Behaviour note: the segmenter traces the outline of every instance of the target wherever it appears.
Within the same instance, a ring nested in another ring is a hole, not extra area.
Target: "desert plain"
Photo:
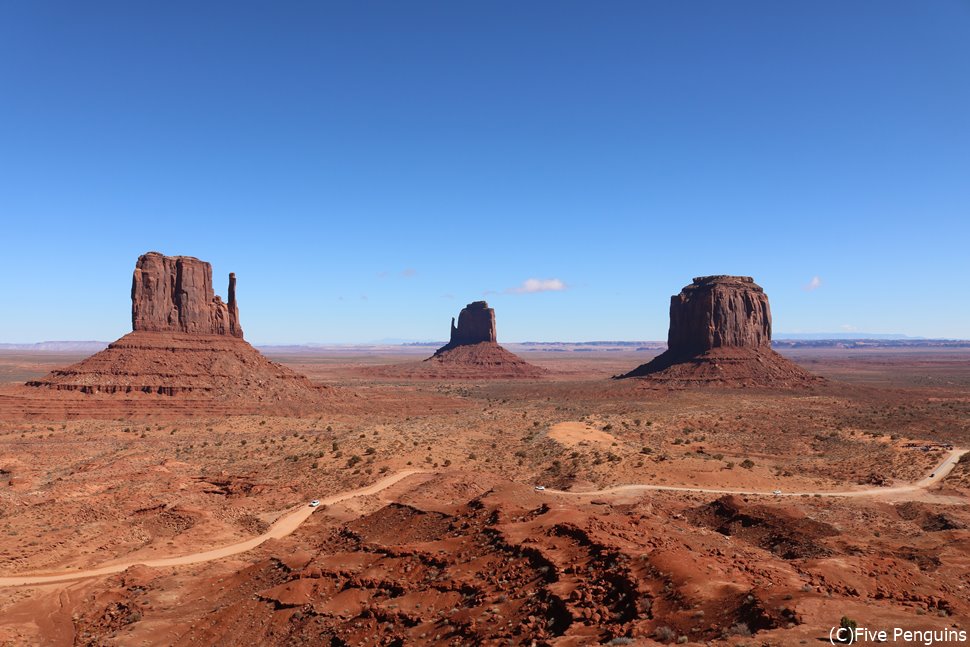
[[[24,384],[90,353],[0,351],[0,645],[95,645],[719,644],[730,645],[818,645],[843,616],[874,629],[966,630],[970,610],[970,458],[959,451],[970,446],[970,348],[785,348],[783,355],[824,380],[795,390],[758,387],[663,388],[636,380],[611,380],[661,352],[660,347],[562,345],[508,347],[545,374],[520,379],[413,379],[373,370],[422,360],[429,347],[264,348],[262,353],[325,388],[321,399],[300,411],[244,410],[176,395],[118,399],[45,391],[25,394]]]

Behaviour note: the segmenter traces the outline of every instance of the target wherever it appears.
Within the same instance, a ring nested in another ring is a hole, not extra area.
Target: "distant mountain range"
[[[858,348],[886,347],[891,348],[947,347],[960,348],[970,347],[970,340],[935,339],[894,334],[841,333],[778,333],[771,343],[778,348],[823,348],[827,347]],[[664,341],[596,341],[574,342],[527,342],[504,342],[505,345],[524,351],[584,351],[605,350],[618,351],[627,350],[634,351],[661,350],[667,346]],[[445,341],[414,341],[383,340],[376,342],[351,344],[347,343],[253,344],[260,350],[275,353],[302,353],[330,349],[365,350],[377,347],[395,347],[417,351],[423,348],[442,346]],[[107,347],[109,342],[93,341],[48,341],[33,343],[0,343],[0,351],[54,352],[84,354],[92,354]]]
[[[928,338],[922,337],[912,337],[902,334],[886,334],[859,332],[823,332],[819,333],[777,333],[772,336],[774,340],[794,339],[801,340],[839,340],[848,339],[857,340],[861,339],[878,340],[922,340]]]
[[[37,351],[62,352],[84,352],[93,353],[102,350],[108,346],[108,342],[100,341],[46,341],[34,343],[0,343],[0,350],[14,350]]]

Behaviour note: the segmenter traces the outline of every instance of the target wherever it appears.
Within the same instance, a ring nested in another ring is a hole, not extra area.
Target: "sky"
[[[355,2],[35,2],[0,4],[0,342],[114,339],[130,330],[130,281],[136,257],[149,250],[211,261],[218,293],[225,295],[227,274],[236,272],[243,329],[256,343],[365,342],[386,339],[441,340],[463,304],[484,298],[496,309],[499,341],[665,340],[670,296],[699,275],[750,274],[768,292],[776,332],[867,332],[970,339],[970,1],[668,2],[623,1]]]

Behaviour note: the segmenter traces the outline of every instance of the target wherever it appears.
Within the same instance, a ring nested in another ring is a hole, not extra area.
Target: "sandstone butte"
[[[767,294],[751,277],[716,275],[696,278],[678,294],[671,297],[667,351],[619,378],[637,378],[660,385],[677,386],[702,385],[794,387],[820,383],[823,379],[813,375],[771,349],[771,316]]]
[[[245,403],[241,410],[251,409],[251,405],[307,404],[319,401],[325,390],[312,384],[306,377],[267,359],[243,339],[236,296],[236,277],[230,273],[227,302],[214,294],[211,265],[196,258],[185,256],[168,257],[156,252],[150,252],[138,258],[132,280],[132,332],[112,343],[104,350],[74,365],[53,371],[44,378],[26,383],[31,388],[101,397],[127,398],[142,402],[168,398]]]
[[[545,374],[546,370],[531,364],[497,344],[495,311],[484,301],[477,301],[469,304],[459,312],[457,323],[452,319],[450,339],[448,343],[437,350],[433,356],[424,361],[424,365],[430,368],[435,374],[462,377],[498,378],[537,377]]]
[[[457,319],[452,318],[449,342],[440,348],[429,358],[424,361],[365,368],[361,371],[366,374],[403,379],[498,379],[537,378],[548,374],[547,370],[530,364],[501,346],[497,342],[495,311],[484,301],[475,301],[462,309]]]
[[[168,257],[156,252],[150,252],[139,257],[133,276],[131,295],[132,303],[132,331],[173,332],[232,336],[243,339],[235,293],[236,281],[234,273],[229,273],[228,300],[225,304],[213,290],[211,264],[195,258],[182,256]]]

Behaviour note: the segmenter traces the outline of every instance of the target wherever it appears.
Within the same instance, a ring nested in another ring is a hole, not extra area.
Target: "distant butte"
[[[439,355],[459,346],[483,343],[497,343],[495,315],[494,309],[488,307],[487,301],[478,301],[468,304],[459,314],[457,327],[453,317],[449,343],[437,350],[435,355]]]
[[[300,405],[319,401],[325,390],[314,385],[305,377],[266,358],[244,340],[235,293],[235,274],[229,274],[228,301],[224,302],[213,291],[211,264],[186,255],[171,257],[150,251],[137,259],[132,282],[132,332],[112,343],[104,350],[74,365],[53,371],[44,378],[28,382],[26,386],[60,392],[72,392],[85,396],[107,396],[136,399],[143,404],[147,396],[239,403],[241,413],[263,404],[279,406],[289,403]]]
[[[497,344],[495,311],[484,301],[477,301],[469,304],[461,310],[457,319],[452,319],[449,341],[425,361],[365,368],[363,373],[386,377],[420,379],[500,379],[537,378],[548,374],[547,370],[531,364]]]
[[[545,374],[546,370],[531,364],[497,344],[495,312],[484,300],[469,303],[459,314],[457,325],[452,318],[450,341],[424,362],[434,373],[444,376],[479,378],[517,378],[538,377]]]
[[[678,386],[705,384],[732,386],[802,386],[821,382],[822,378],[813,375],[771,349],[771,315],[767,296],[751,277],[716,275],[696,278],[678,294],[671,297],[667,351],[620,378],[639,378],[659,384]]]

